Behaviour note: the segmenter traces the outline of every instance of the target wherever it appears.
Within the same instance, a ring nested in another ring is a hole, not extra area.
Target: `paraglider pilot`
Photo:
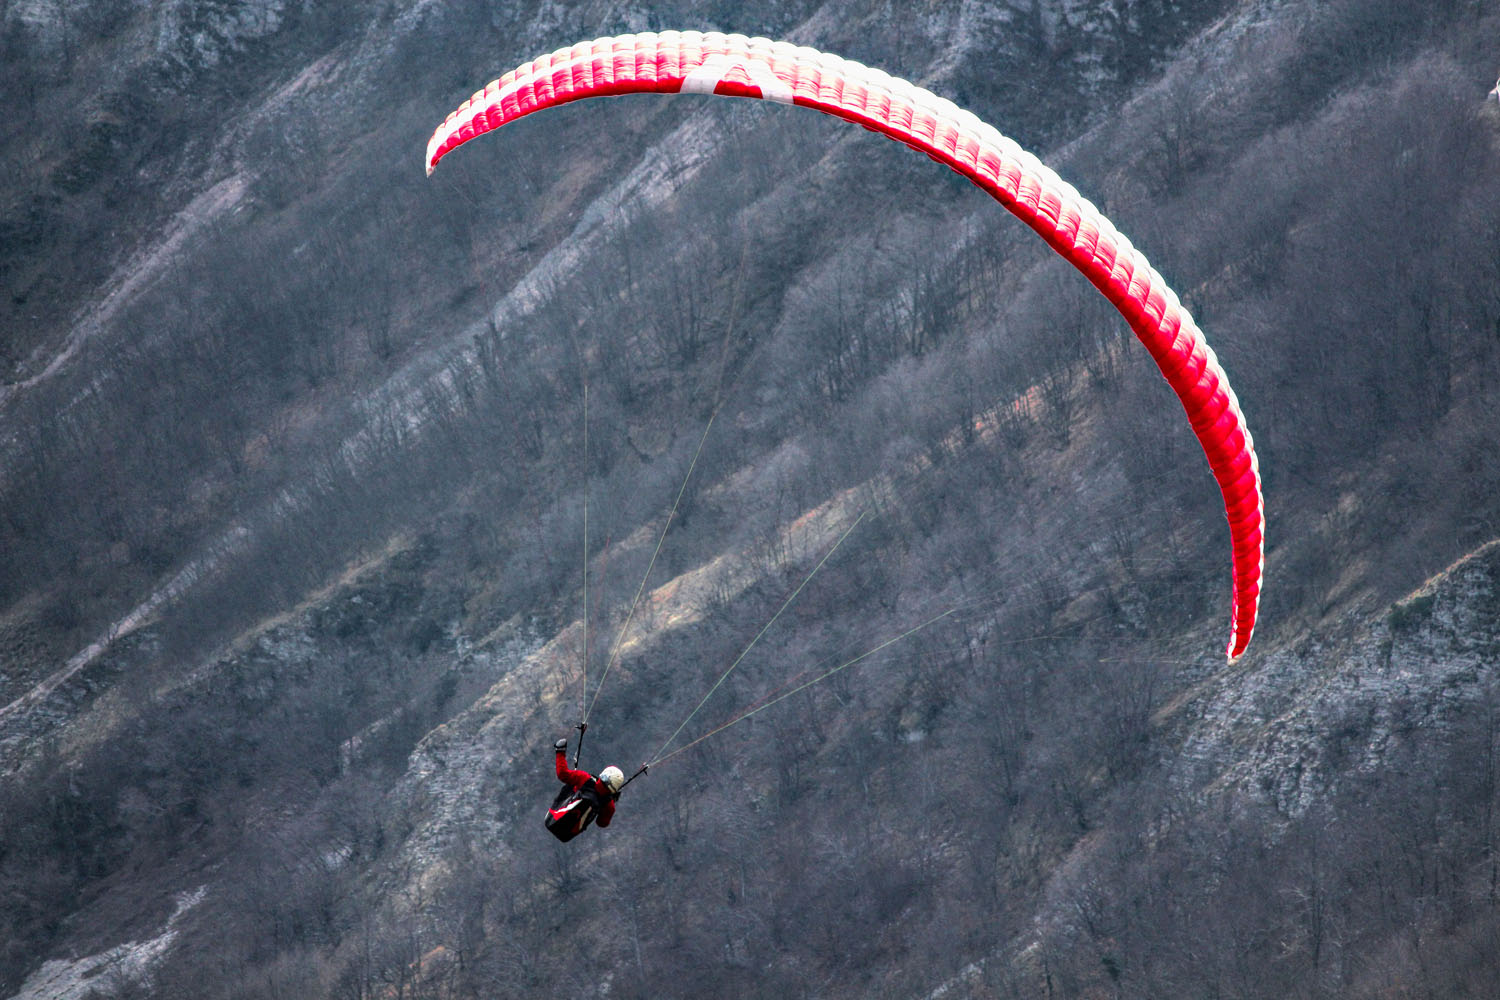
[[[554,745],[556,757],[556,776],[563,786],[549,810],[545,825],[559,840],[566,842],[580,833],[596,820],[601,828],[609,825],[613,817],[619,792],[625,782],[623,771],[612,765],[604,768],[597,777],[585,771],[569,768],[566,759],[567,739],[558,739]]]

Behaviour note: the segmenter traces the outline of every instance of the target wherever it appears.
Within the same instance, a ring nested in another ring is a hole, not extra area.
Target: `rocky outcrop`
[[[1295,817],[1334,791],[1349,773],[1375,773],[1387,766],[1386,751],[1394,736],[1441,741],[1448,721],[1479,699],[1491,697],[1500,676],[1500,542],[1491,542],[1447,569],[1405,599],[1373,617],[1349,620],[1291,649],[1276,649],[1212,681],[1212,690],[1183,711],[1193,718],[1175,779],[1188,787],[1201,786],[1210,794],[1233,793],[1267,801],[1282,814]]]

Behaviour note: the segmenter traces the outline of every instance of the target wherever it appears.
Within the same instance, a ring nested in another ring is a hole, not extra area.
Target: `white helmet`
[[[618,767],[611,765],[600,772],[599,779],[613,794],[619,792],[625,781],[623,773]]]

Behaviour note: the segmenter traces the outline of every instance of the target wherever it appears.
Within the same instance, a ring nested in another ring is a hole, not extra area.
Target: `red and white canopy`
[[[694,93],[762,99],[816,109],[902,141],[965,176],[1016,215],[1089,279],[1116,307],[1151,354],[1184,407],[1223,495],[1232,540],[1233,590],[1228,656],[1233,660],[1247,648],[1256,621],[1263,567],[1264,506],[1256,454],[1243,414],[1219,362],[1186,309],[1143,255],[1087,200],[1031,154],[974,115],[918,86],[855,62],[790,43],[714,33],[664,32],[625,35],[580,43],[529,62],[488,85],[452,113],[432,137],[426,153],[428,174],[457,145],[534,112],[579,99],[641,93]]]

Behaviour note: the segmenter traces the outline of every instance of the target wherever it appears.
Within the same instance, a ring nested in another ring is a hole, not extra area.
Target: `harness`
[[[557,794],[545,820],[545,827],[562,842],[567,842],[587,828],[594,820],[604,805],[604,795],[596,788],[597,780],[592,778],[577,787],[564,786]]]

